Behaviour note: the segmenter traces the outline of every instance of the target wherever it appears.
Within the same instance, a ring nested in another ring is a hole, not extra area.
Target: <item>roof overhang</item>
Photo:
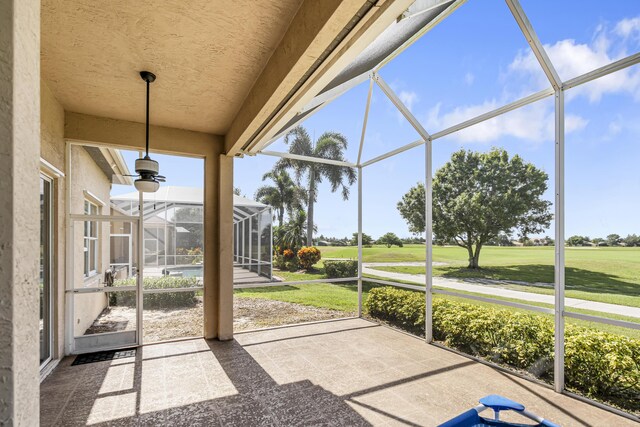
[[[89,154],[97,165],[107,177],[111,183],[126,185],[134,185],[130,176],[130,172],[121,153],[118,149],[102,147],[95,147],[85,146],[84,148]]]
[[[265,71],[256,82],[225,138],[227,154],[256,153],[261,142],[267,140],[306,105],[342,71],[387,27],[406,11],[414,0],[352,0],[348,1],[325,0],[318,2],[304,2],[282,41],[267,65]]]
[[[348,90],[369,78],[371,73],[407,47],[417,38],[428,31],[462,4],[465,0],[419,0],[406,2],[400,1],[388,2],[368,12],[345,39],[344,44],[336,48],[332,58],[326,60],[309,78],[302,86],[301,90],[290,98],[250,139],[242,148],[243,152],[253,154],[260,152],[265,146]],[[228,134],[227,143],[231,142]]]

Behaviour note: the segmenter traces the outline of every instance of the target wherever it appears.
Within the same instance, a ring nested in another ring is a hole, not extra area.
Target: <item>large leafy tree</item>
[[[504,149],[493,149],[486,153],[461,150],[453,154],[450,161],[436,172],[433,182],[433,230],[437,239],[454,242],[468,251],[469,268],[479,268],[479,258],[482,246],[502,233],[509,234],[516,231],[522,236],[541,232],[550,225],[552,217],[550,210],[551,202],[541,199],[547,188],[548,174],[516,155],[510,158]],[[398,204],[398,209],[412,231],[424,230],[425,192],[422,183],[408,192]]]
[[[362,233],[362,244],[365,245],[370,245],[374,242],[371,236],[365,233]],[[358,234],[356,231],[352,236],[350,243],[351,245],[356,246],[358,245]]]
[[[606,238],[607,243],[611,246],[619,246],[622,241],[622,239],[620,235],[616,234],[608,234]]]
[[[349,167],[282,158],[277,164],[277,168],[284,169],[290,168],[294,170],[297,182],[305,181],[307,192],[307,246],[313,246],[314,214],[314,204],[317,200],[317,187],[325,178],[330,185],[332,193],[340,190],[344,201],[349,198],[349,188],[356,180],[356,174],[353,168]],[[314,144],[305,128],[299,125],[285,136],[285,142],[289,147],[289,152],[294,154],[334,160],[345,161],[344,153],[348,144],[346,137],[336,132],[324,132]]]
[[[376,242],[378,244],[382,244],[386,245],[387,248],[389,248],[393,245],[395,245],[399,247],[403,247],[403,242],[395,233],[389,232],[379,238]]]
[[[305,190],[294,182],[286,170],[280,169],[275,169],[264,174],[262,178],[263,182],[270,178],[275,185],[265,185],[258,188],[255,194],[255,199],[273,207],[278,221],[278,226],[282,227],[284,222],[284,215],[286,211],[291,217],[292,213],[303,207],[307,197]]]

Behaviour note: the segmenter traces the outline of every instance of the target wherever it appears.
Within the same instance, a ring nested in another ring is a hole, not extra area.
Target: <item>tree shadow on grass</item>
[[[554,265],[526,264],[524,265],[498,266],[476,269],[470,269],[452,266],[439,268],[444,278],[503,280],[518,284],[545,289],[553,289],[554,275]],[[640,284],[624,280],[613,274],[592,271],[578,268],[566,267],[565,272],[566,289],[601,294],[611,294],[631,296],[640,296]]]

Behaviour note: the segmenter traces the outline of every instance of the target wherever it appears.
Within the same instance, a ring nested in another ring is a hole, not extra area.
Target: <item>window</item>
[[[97,221],[84,221],[84,277],[90,277],[97,274],[98,258],[98,228]],[[99,213],[97,205],[85,200],[84,205],[84,215],[98,215]]]

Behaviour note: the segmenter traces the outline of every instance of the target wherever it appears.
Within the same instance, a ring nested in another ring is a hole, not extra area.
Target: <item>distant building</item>
[[[202,263],[204,254],[203,233],[203,192],[202,188],[174,186],[162,186],[157,192],[146,196],[144,204],[144,265],[147,275],[180,275],[202,277]],[[253,271],[270,279],[272,274],[272,233],[272,215],[270,206],[234,194],[234,246],[233,251],[235,264]],[[139,192],[132,192],[112,197],[111,202],[113,208],[128,215],[138,215]],[[127,257],[121,256],[123,260]]]

